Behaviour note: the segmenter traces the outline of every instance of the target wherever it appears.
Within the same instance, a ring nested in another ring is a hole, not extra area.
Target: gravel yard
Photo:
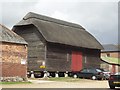
[[[70,81],[64,81],[60,80],[62,81],[55,80],[51,81],[53,80],[49,80],[37,79],[29,79],[30,82],[33,82],[29,84],[4,84],[3,83],[2,88],[109,88],[108,83],[106,80],[101,81],[95,80],[80,79],[78,80],[77,78],[76,82],[74,79],[73,82],[71,78]]]

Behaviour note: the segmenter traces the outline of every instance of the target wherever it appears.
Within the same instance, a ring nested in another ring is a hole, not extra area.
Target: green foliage
[[[31,84],[31,82],[0,82],[0,84]]]

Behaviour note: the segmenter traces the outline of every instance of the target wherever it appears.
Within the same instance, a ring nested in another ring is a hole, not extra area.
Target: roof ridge
[[[30,12],[22,19],[24,20],[31,19],[29,18],[34,18],[46,21],[52,22],[63,25],[73,27],[78,28],[82,29],[81,28],[85,30],[81,25],[70,22],[58,19],[51,17],[38,14],[31,12]],[[34,15],[34,16],[33,17],[33,15]]]

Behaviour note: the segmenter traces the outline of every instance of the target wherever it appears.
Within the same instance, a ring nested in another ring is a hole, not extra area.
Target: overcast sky
[[[0,23],[1,23],[11,29],[13,25],[14,25],[22,19],[28,12],[32,12],[51,17],[67,21],[79,24],[81,25],[89,32],[94,36],[95,36],[98,41],[103,44],[117,44],[118,42],[118,3],[117,1],[119,0],[58,0],[28,0],[30,1],[25,0],[21,0],[18,2],[14,1],[16,0],[10,0],[13,2],[11,2],[7,0],[1,0],[0,5],[0,15],[2,15],[0,18]]]

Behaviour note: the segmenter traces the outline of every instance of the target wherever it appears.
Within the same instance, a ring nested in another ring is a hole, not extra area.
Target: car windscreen
[[[99,69],[96,69],[97,72],[103,72]]]

